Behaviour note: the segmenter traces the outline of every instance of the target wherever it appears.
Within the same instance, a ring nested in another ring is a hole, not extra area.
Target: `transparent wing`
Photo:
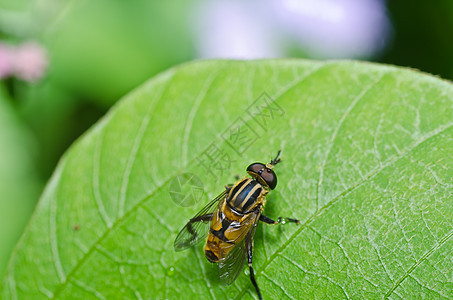
[[[234,282],[239,275],[245,263],[247,256],[247,251],[253,247],[253,241],[257,225],[261,211],[258,210],[256,213],[252,213],[250,217],[245,222],[244,226],[250,226],[248,230],[245,233],[244,237],[228,254],[224,260],[219,263],[219,271],[220,279],[221,283],[225,285],[229,285]]]
[[[212,218],[212,213],[217,209],[219,205],[219,201],[224,200],[227,194],[226,190],[223,192],[210,202],[193,217],[182,229],[176,238],[174,243],[174,247],[175,251],[181,251],[186,249],[195,245],[206,238],[208,234],[209,224]]]

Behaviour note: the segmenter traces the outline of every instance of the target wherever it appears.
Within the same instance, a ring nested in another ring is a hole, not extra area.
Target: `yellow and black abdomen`
[[[242,240],[248,228],[242,225],[242,222],[246,216],[243,214],[233,211],[224,201],[218,210],[213,214],[210,229],[205,248],[205,255],[209,261],[215,263],[223,260],[235,245]]]
[[[211,222],[210,230],[205,247],[205,255],[209,261],[215,263],[221,261],[225,258],[235,245],[242,241],[248,231],[253,224],[252,218],[257,214],[251,212],[262,209],[261,205],[265,198],[263,197],[267,192],[256,180],[248,178],[239,181],[231,188],[227,197],[219,207],[213,214]]]

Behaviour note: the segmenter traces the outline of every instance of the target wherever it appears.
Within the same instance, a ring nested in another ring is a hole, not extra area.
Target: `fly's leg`
[[[206,222],[211,220],[213,215],[212,213],[208,214],[207,214],[195,217],[191,219],[190,219],[188,223],[191,224],[195,222],[200,222],[198,221]]]
[[[225,185],[226,192],[229,193],[234,184],[227,184],[229,185]]]
[[[262,300],[262,297],[259,288],[255,279],[253,265],[252,267],[253,251],[253,247],[254,246],[250,245],[247,250],[248,266],[249,266],[250,276],[251,281],[255,288],[257,293],[260,300]]]
[[[192,225],[193,223],[198,222],[200,221],[205,222],[211,221],[213,214],[211,213],[212,214],[207,214],[190,219],[187,225],[187,229],[190,234],[192,234],[193,238],[195,239],[197,236],[196,232],[193,230]]]
[[[260,221],[262,221],[265,223],[273,225],[282,224],[286,224],[287,222],[291,222],[297,224],[301,223],[300,222],[300,220],[292,218],[286,218],[280,217],[275,221],[268,217],[264,215],[260,215]]]

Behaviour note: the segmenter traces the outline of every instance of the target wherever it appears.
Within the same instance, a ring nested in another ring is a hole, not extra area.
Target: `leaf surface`
[[[268,217],[288,216],[300,218],[302,225],[268,226],[260,223],[255,239],[254,264],[257,280],[265,299],[344,298],[405,298],[415,295],[431,298],[453,298],[453,180],[453,86],[449,83],[416,71],[356,62],[313,62],[301,60],[243,61],[205,61],[186,64],[163,73],[129,95],[71,147],[59,164],[41,199],[33,218],[15,251],[1,292],[4,298],[100,298],[177,299],[182,298],[246,299],[257,297],[245,270],[231,286],[220,286],[215,265],[207,263],[200,246],[185,252],[174,253],[173,242],[179,230],[197,211],[218,194],[253,161],[267,162],[278,150],[282,149],[282,163],[275,168],[280,182],[268,198],[265,213]],[[186,207],[171,197],[170,190],[177,176],[184,173],[193,174],[200,179],[208,197],[201,197],[197,205]]]

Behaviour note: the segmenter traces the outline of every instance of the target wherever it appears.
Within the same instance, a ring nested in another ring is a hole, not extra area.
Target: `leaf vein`
[[[294,265],[303,272],[303,273],[312,275],[319,278],[322,278],[328,281],[338,287],[342,290],[344,294],[347,299],[351,299],[350,298],[343,286],[336,282],[328,276],[327,276],[323,274],[318,274],[309,270],[307,270],[300,265],[296,262],[292,260],[286,256],[281,254],[280,257],[284,258],[286,260]]]
[[[60,282],[65,282],[66,278],[62,265],[59,253],[58,245],[57,232],[56,212],[57,210],[57,198],[53,196],[50,202],[49,225],[51,250],[55,268]]]
[[[93,194],[95,201],[96,206],[101,218],[107,227],[112,227],[112,222],[109,216],[106,211],[105,208],[100,191],[99,176],[100,178],[100,163],[101,159],[100,158],[101,154],[102,142],[102,135],[97,140],[94,151],[93,160],[93,181],[92,179]]]
[[[385,75],[381,75],[378,79],[374,81],[365,88],[357,95],[346,109],[341,118],[338,124],[335,128],[330,139],[324,159],[321,164],[321,168],[318,180],[317,192],[316,201],[316,209],[319,209],[319,197],[324,175],[324,171],[332,149],[336,139],[339,131],[342,127],[345,121],[348,117],[350,113],[365,95],[377,84],[381,81],[384,76]]]
[[[134,143],[128,158],[126,168],[123,174],[122,184],[121,186],[119,203],[118,208],[118,217],[121,217],[124,213],[124,209],[126,198],[126,196],[129,184],[130,175],[135,161],[136,155],[139,149],[143,139],[146,128],[148,126],[150,119],[150,113],[153,107],[154,102],[152,102],[149,107],[148,111],[142,121],[137,135],[134,141]]]
[[[188,147],[190,134],[195,116],[199,109],[214,80],[215,80],[219,71],[217,70],[206,80],[198,94],[193,105],[188,117],[184,131],[183,139],[182,144],[182,164],[185,165],[187,164],[188,154]]]
[[[388,291],[385,295],[385,298],[388,298],[402,283],[416,268],[418,266],[424,261],[433,253],[449,240],[453,235],[453,230],[451,230],[448,234],[443,237],[440,241],[429,250],[419,259],[407,270],[403,276],[398,279],[395,283]]]
[[[128,159],[125,171],[123,174],[123,178],[121,187],[120,192],[120,196],[118,208],[118,218],[122,217],[124,213],[124,207],[126,199],[127,190],[128,190],[130,176],[135,160],[137,154],[143,140],[143,138],[151,118],[150,116],[155,106],[162,98],[164,92],[170,83],[170,80],[165,86],[160,89],[160,93],[154,97],[150,104],[146,113],[142,121],[137,135],[130,153]]]
[[[265,273],[264,272],[262,273],[264,277],[265,277],[271,282],[275,285],[280,288],[280,289],[287,297],[291,299],[296,299],[288,293],[282,285],[278,283]]]
[[[94,296],[98,299],[100,299],[105,300],[106,298],[98,291],[94,288],[90,286],[88,286],[83,282],[79,280],[74,280],[73,282],[75,286],[76,286]]]

